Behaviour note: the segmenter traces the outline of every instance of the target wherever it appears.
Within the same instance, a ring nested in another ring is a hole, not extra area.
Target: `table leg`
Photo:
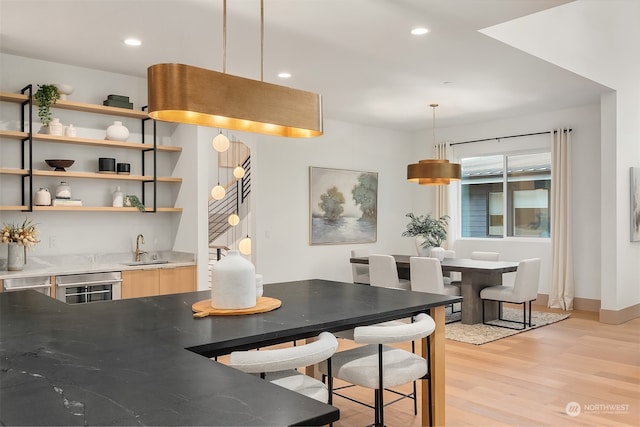
[[[433,421],[435,426],[445,426],[445,307],[441,306],[430,309],[430,316],[435,320],[436,328],[430,337],[430,362],[429,371],[431,378],[431,387],[429,391],[429,382],[422,380],[422,426],[428,426],[429,422],[428,409],[431,410]],[[429,408],[429,393],[431,393],[431,407]],[[425,348],[425,337],[421,348]]]
[[[461,295],[463,297],[461,322],[464,324],[471,324],[482,323],[482,301],[480,297],[480,292],[484,287],[499,285],[502,283],[502,274],[498,273],[474,272],[462,272]],[[485,320],[492,320],[497,319],[498,313],[498,304],[488,300],[485,304]]]

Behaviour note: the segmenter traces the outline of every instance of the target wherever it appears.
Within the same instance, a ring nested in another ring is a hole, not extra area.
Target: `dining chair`
[[[500,253],[496,252],[472,251],[474,252],[471,252],[471,259],[476,260],[496,261],[500,261],[499,260]]]
[[[437,258],[417,257],[410,257],[410,265],[411,291],[423,292],[453,296],[460,296],[461,292],[460,287],[450,284],[445,283],[440,262]],[[452,314],[454,311],[451,303]]]
[[[531,317],[532,315],[531,309],[532,301],[537,298],[541,260],[538,258],[533,258],[520,261],[516,273],[515,281],[513,286],[508,286],[500,285],[487,287],[481,290],[480,295],[482,302],[482,314],[483,324],[513,329],[522,330],[527,328],[527,302],[529,307],[528,327],[532,327]],[[522,323],[522,328],[511,327],[509,326],[486,322],[485,317],[485,301],[498,301],[498,319],[505,322],[518,324]],[[502,317],[502,305],[504,302],[523,305],[523,318],[522,322],[507,320]]]
[[[369,266],[367,264],[363,264],[351,263],[353,283],[362,284],[370,284]],[[362,257],[368,255],[370,251],[361,250],[357,250],[351,249],[351,258]]]
[[[305,344],[287,348],[240,351],[235,351],[230,354],[228,365],[244,372],[256,374],[260,374],[261,378],[268,380],[272,383],[315,399],[325,403],[331,403],[331,395],[328,390],[332,387],[332,381],[330,377],[328,386],[321,381],[301,373],[297,369],[325,361],[328,367],[327,372],[331,371],[331,364],[329,360],[337,350],[338,344],[336,337],[328,332],[322,332],[317,336],[317,340]]]
[[[410,280],[398,278],[398,273],[395,259],[392,255],[373,254],[369,256],[369,266],[370,284],[374,286],[407,290],[411,288]]]
[[[361,402],[339,393],[333,387],[333,382],[329,387],[329,392],[368,407],[374,409],[375,426],[384,426],[384,407],[405,398],[416,398],[415,387],[413,393],[407,394],[390,388],[411,382],[419,379],[432,380],[432,375],[428,370],[430,354],[430,336],[435,329],[435,322],[429,315],[422,313],[414,317],[413,323],[383,324],[356,327],[354,331],[354,342],[366,345],[335,353],[330,363],[323,362],[319,363],[319,370],[323,375],[330,376],[348,383],[375,390],[374,406]],[[423,353],[427,359],[408,350],[386,345],[417,340],[425,337]],[[384,390],[400,396],[397,400],[384,404]],[[429,425],[433,425],[431,411],[432,397],[429,393]],[[330,368],[333,374],[328,374]]]

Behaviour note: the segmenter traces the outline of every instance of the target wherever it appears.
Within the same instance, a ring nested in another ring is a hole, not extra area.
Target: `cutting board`
[[[211,299],[199,301],[192,305],[192,309],[194,312],[193,317],[200,318],[208,316],[235,315],[242,315],[262,313],[274,310],[281,306],[282,302],[277,299],[269,297],[259,297],[257,300],[256,306],[244,309],[219,309],[211,306]]]

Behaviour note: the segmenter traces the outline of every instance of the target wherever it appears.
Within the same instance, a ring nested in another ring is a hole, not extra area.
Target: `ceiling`
[[[262,63],[264,81],[319,93],[323,96],[325,118],[395,129],[413,131],[432,127],[430,103],[438,103],[437,126],[461,125],[594,103],[608,88],[522,52],[485,35],[478,30],[569,2],[565,0],[264,0],[264,44],[262,61],[260,46],[260,0],[227,0],[226,71],[223,67],[223,25],[222,0],[0,0],[0,52],[146,78],[147,67],[155,63],[174,62],[198,66],[258,80]],[[124,45],[123,39],[131,36],[139,37],[144,45],[134,48]],[[431,30],[426,36],[411,36],[410,28],[423,25]],[[292,73],[291,79],[281,80],[276,76],[281,70]]]

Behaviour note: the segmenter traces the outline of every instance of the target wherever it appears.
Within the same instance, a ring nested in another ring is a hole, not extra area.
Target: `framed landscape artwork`
[[[640,241],[640,167],[630,167],[630,217],[631,233],[630,237],[632,242]]]
[[[377,172],[367,172],[350,170],[310,167],[310,245],[358,243],[370,243],[377,241],[377,200],[378,178]]]

